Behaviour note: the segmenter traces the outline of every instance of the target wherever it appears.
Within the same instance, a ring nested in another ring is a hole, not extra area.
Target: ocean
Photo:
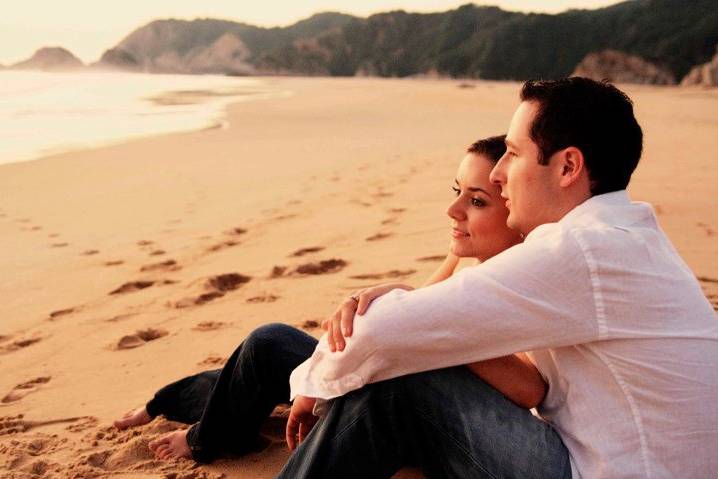
[[[209,75],[161,75],[107,72],[53,73],[22,71],[0,71],[0,164],[31,160],[52,154],[110,144],[133,138],[182,131],[225,126],[224,109],[229,102],[287,94],[283,92],[273,92],[259,79]]]

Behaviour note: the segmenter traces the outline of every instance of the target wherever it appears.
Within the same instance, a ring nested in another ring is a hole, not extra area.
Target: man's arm
[[[394,291],[374,301],[362,320],[356,322],[354,334],[342,353],[332,353],[322,339],[312,357],[296,369],[290,379],[292,394],[327,399],[342,395],[367,383],[422,371],[464,364],[505,356],[516,352],[577,344],[598,339],[598,325],[590,272],[583,252],[574,238],[555,225],[544,230],[540,241],[529,241],[516,246],[480,265],[465,269],[440,283],[413,291]]]

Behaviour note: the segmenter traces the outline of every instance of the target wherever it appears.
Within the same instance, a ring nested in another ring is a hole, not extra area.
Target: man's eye
[[[452,189],[454,192],[456,196],[459,196],[461,192],[461,190],[459,188],[453,187],[452,188]]]
[[[472,198],[471,201],[472,205],[477,207],[481,207],[486,206],[486,204],[482,199],[478,198]]]

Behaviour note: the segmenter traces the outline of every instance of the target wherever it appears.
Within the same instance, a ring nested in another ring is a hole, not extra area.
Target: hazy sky
[[[377,12],[400,9],[421,12],[450,10],[470,0],[264,0],[258,2],[247,0],[133,0],[113,1],[91,0],[20,0],[7,3],[0,18],[0,64],[8,64],[27,58],[37,49],[43,46],[64,46],[85,62],[97,61],[103,51],[113,46],[134,29],[158,18],[176,18],[191,19],[199,17],[225,18],[261,26],[283,26],[322,11],[338,11],[364,17]],[[496,5],[509,10],[557,12],[572,8],[597,8],[619,2],[615,0],[560,0],[542,1],[516,0],[475,1],[481,5]]]

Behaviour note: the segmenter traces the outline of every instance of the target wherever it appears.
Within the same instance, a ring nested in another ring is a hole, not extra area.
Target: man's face
[[[501,196],[507,200],[506,205],[509,210],[507,225],[525,235],[541,224],[555,221],[550,212],[556,199],[555,195],[559,193],[552,170],[552,165],[539,165],[540,150],[530,137],[530,129],[538,109],[537,102],[522,102],[517,109],[512,118],[506,138],[507,151],[492,171],[490,177],[491,181],[501,187]]]

